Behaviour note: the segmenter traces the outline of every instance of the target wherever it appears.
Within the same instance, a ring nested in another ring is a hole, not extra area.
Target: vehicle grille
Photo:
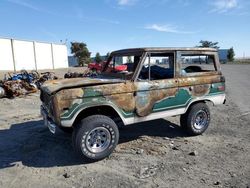
[[[44,103],[48,103],[50,100],[50,95],[46,92],[42,90],[41,91],[40,96],[40,100]]]
[[[46,92],[42,90],[41,89],[40,99],[42,102],[48,113],[51,113],[49,114],[53,115],[53,111],[52,107],[53,109],[52,100],[52,96],[50,95]]]

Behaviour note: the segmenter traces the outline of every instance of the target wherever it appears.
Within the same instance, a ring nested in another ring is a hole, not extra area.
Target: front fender
[[[119,116],[123,122],[124,123],[126,123],[126,118],[125,120],[124,113],[126,113],[122,111],[115,105],[111,102],[107,101],[103,101],[103,102],[98,101],[98,103],[94,103],[92,102],[88,104],[89,103],[84,103],[80,104],[71,111],[69,112],[71,113],[63,114],[61,117],[61,126],[66,127],[72,127],[73,125],[73,124],[80,113],[89,108],[95,107],[108,106],[114,109]]]

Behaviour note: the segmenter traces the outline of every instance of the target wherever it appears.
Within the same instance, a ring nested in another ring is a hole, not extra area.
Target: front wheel
[[[190,107],[190,108],[186,113],[186,114],[181,115],[180,121],[182,128],[184,128],[187,132],[189,134],[195,136],[195,135],[199,135],[205,132],[209,125],[210,121],[210,112],[208,106],[204,103],[197,103]]]
[[[112,153],[116,146],[118,142],[119,138],[119,132],[117,126],[113,120],[106,116],[100,115],[93,115],[83,119],[74,130],[73,136],[72,137],[73,145],[77,153],[80,154],[85,161],[89,161],[91,162],[100,160],[107,157],[108,156]]]

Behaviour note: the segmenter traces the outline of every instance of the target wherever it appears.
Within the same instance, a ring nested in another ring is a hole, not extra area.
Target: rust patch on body
[[[133,93],[135,90],[135,86],[133,82],[125,82],[127,83],[122,83],[106,85],[101,85],[92,87],[93,89],[94,90],[99,92],[103,94],[103,96],[118,94],[129,93]]]
[[[188,91],[190,95],[197,97],[199,97],[208,94],[210,90],[211,86],[211,84],[221,82],[221,75],[216,74],[215,76],[213,71],[210,73],[206,73],[206,76],[197,76],[187,77],[183,77],[179,79],[179,87],[184,89]]]
[[[84,92],[82,88],[77,88],[73,89],[68,89],[62,90],[55,95],[57,96],[59,100],[66,100],[71,99],[82,98],[84,94]]]
[[[73,104],[75,100],[83,98],[84,92],[82,88],[77,88],[73,89],[70,89],[62,90],[56,94],[54,101],[54,107],[56,108],[55,110],[59,116],[64,110],[64,109],[68,108]]]
[[[221,75],[213,75],[211,72],[209,75],[205,76],[197,76],[187,77],[183,77],[179,79],[179,87],[193,86],[196,85],[209,84],[221,82]]]
[[[189,90],[191,95],[194,96],[198,97],[201,96],[208,94],[210,90],[210,84],[207,84],[203,85],[197,85],[190,87],[190,88]]]
[[[123,83],[107,85],[95,86],[94,85],[93,90],[97,91],[110,101],[114,103],[119,108],[125,111],[134,111],[135,109],[135,96],[134,98],[135,87],[133,82],[126,82],[128,83]]]
[[[149,115],[152,111],[154,104],[160,101],[168,98],[173,97],[177,94],[178,88],[169,88],[171,89],[153,90],[146,92],[144,96],[143,96],[139,94],[137,98],[136,96],[137,103],[136,101],[136,112],[138,116],[145,116]]]
[[[42,86],[42,90],[43,89],[50,94],[52,94],[59,91],[63,89],[66,89],[74,87],[85,87],[97,85],[107,84],[118,83],[122,82],[121,80],[107,79],[101,79],[83,78],[73,78],[71,79],[65,79],[48,81]]]
[[[128,112],[130,111],[134,111],[135,107],[135,98],[132,93],[129,93],[125,94],[113,95],[107,96],[107,100],[108,99],[114,103],[117,107],[123,110]]]

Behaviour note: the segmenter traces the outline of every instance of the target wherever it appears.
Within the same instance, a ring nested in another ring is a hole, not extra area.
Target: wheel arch
[[[198,103],[202,103],[215,105],[214,101],[209,99],[199,99],[201,100],[196,100],[189,103],[190,104],[186,107],[185,112],[185,113],[189,111],[192,106]]]
[[[124,119],[118,109],[116,109],[113,105],[109,104],[103,104],[99,105],[94,105],[83,108],[82,108],[75,113],[74,117],[70,120],[62,121],[61,123],[63,127],[73,127],[77,125],[79,121],[83,120],[82,119],[92,115],[104,115],[109,117],[115,121],[115,123],[119,124],[120,125],[124,125]]]

